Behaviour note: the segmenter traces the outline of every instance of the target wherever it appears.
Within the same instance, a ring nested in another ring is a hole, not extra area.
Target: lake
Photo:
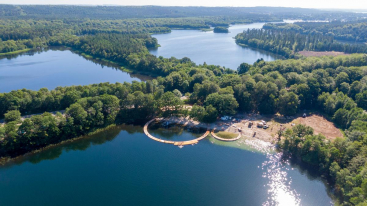
[[[119,82],[145,81],[152,78],[144,75],[133,74],[122,71],[115,65],[106,65],[106,62],[93,61],[85,58],[69,50],[61,48],[56,48],[43,51],[32,51],[17,55],[12,55],[0,57],[0,93],[8,92],[24,88],[32,90],[38,90],[41,88],[53,89],[59,86],[86,85],[97,83],[106,82],[114,83]],[[255,23],[246,25],[234,25],[229,28],[230,33],[225,34],[221,33],[205,32],[194,30],[173,30],[172,33],[153,35],[158,41],[161,46],[158,49],[149,51],[154,55],[168,57],[174,57],[179,58],[188,57],[196,63],[201,64],[205,63],[224,66],[236,70],[239,65],[244,62],[252,64],[258,59],[262,58],[266,61],[272,61],[278,58],[276,55],[266,52],[238,46],[233,38],[237,34],[248,28],[254,28],[261,29],[264,23]]]
[[[19,205],[35,206],[48,205],[58,206],[65,205],[158,205],[162,206],[183,205],[249,205],[253,206],[262,205],[295,205],[316,206],[333,205],[323,182],[306,171],[281,159],[279,154],[271,153],[267,154],[231,147],[227,147],[232,143],[222,143],[218,145],[214,140],[206,138],[193,146],[186,146],[182,148],[154,141],[145,136],[141,126],[120,126],[97,134],[53,147],[38,153],[22,157],[11,163],[0,167],[0,205],[12,206]],[[158,138],[169,138],[163,130],[152,131]],[[180,130],[175,133],[177,140],[180,136],[187,138],[191,133]]]
[[[142,75],[134,75],[123,71],[113,66],[108,66],[88,60],[83,57],[68,50],[62,50],[35,51],[29,52],[19,55],[5,56],[0,59],[0,93],[9,92],[13,90],[22,89],[38,90],[41,88],[53,89],[59,86],[86,85],[97,83],[106,82],[114,83],[119,82],[131,82],[135,80],[138,81],[149,79],[149,77]]]
[[[97,134],[55,146],[40,152],[22,157],[0,167],[0,205],[12,206],[17,205],[37,206],[46,205],[157,205],[165,206],[180,205],[294,205],[317,206],[333,204],[328,189],[322,181],[310,171],[282,159],[280,153],[267,153],[260,152],[241,142],[226,143],[207,138],[195,145],[182,148],[153,141],[145,136],[141,126],[119,126]],[[112,65],[105,66],[99,62],[88,60],[68,50],[53,50],[30,52],[0,59],[0,93],[25,88],[35,90],[42,88],[54,89],[58,86],[83,85],[104,82],[144,81],[149,78],[142,75],[135,75],[124,72]],[[162,47],[150,52],[158,56],[182,58],[186,56],[199,64],[205,63],[220,65],[235,69],[243,62],[252,63],[261,57],[269,62],[278,58],[274,55],[261,51],[241,47],[235,44],[233,37],[247,28],[261,28],[263,23],[231,26],[229,34],[218,34],[189,30],[175,30],[168,34],[155,35]],[[170,128],[151,128],[150,133],[160,138],[180,141],[193,139],[200,135],[175,127]]]
[[[196,30],[172,30],[172,33],[164,34],[151,35],[156,38],[161,46],[157,49],[151,50],[150,53],[157,56],[162,56],[168,58],[173,57],[180,58],[187,57],[198,64],[202,64],[205,62],[209,64],[224,66],[231,69],[236,70],[239,65],[244,62],[252,65],[258,59],[262,58],[266,61],[272,61],[281,58],[281,57],[271,53],[237,45],[234,38],[238,33],[242,33],[243,30],[252,29],[261,29],[264,23],[251,23],[253,24],[241,25],[233,25],[229,27],[229,33],[224,33],[204,32]]]

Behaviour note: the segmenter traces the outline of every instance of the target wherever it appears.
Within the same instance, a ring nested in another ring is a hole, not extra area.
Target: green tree
[[[217,110],[219,115],[234,115],[236,112],[237,107],[238,109],[238,104],[236,100],[233,95],[227,94],[221,95],[217,93],[213,93],[208,96],[205,101],[205,105],[207,106],[211,105]]]
[[[358,93],[356,96],[356,102],[358,105],[360,107],[366,110],[367,110],[367,90],[363,91],[362,93]]]
[[[298,96],[292,92],[288,92],[285,90],[283,90],[279,93],[281,93],[279,97],[278,107],[281,114],[289,116],[291,115],[295,115],[297,112],[298,107],[299,103]]]
[[[74,121],[74,124],[79,125],[83,125],[85,122],[88,115],[87,113],[79,103],[74,103],[68,108],[66,110],[65,114],[68,116],[72,117]]]
[[[17,110],[11,110],[4,114],[5,118],[4,117],[5,122],[8,122],[6,123],[14,121],[19,122],[21,121],[21,113]]]
[[[243,74],[249,71],[251,67],[252,66],[246,63],[241,63],[239,67],[237,69],[238,74]]]
[[[203,122],[207,123],[211,123],[216,121],[218,116],[218,112],[212,105],[208,105],[207,107],[206,105],[205,112],[205,116],[203,118]]]
[[[183,103],[181,99],[176,96],[171,92],[165,92],[160,99],[159,103],[161,111],[163,112],[163,116],[167,116],[176,115],[181,111],[183,107]]]

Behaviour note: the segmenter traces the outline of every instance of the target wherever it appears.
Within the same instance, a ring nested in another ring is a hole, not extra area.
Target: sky
[[[47,4],[86,5],[149,5],[172,6],[222,6],[245,7],[262,6],[285,7],[317,8],[351,9],[362,9],[367,10],[367,0],[298,0],[239,0],[10,0],[0,0],[0,4]]]

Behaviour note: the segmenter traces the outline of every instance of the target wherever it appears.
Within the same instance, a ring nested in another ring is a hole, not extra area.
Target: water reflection
[[[282,153],[278,153],[274,154],[267,154],[268,160],[263,163],[262,166],[263,173],[263,177],[268,179],[269,181],[268,185],[270,189],[268,190],[269,195],[268,200],[262,205],[268,206],[273,205],[286,206],[293,205],[295,206],[300,205],[300,196],[295,189],[291,189],[291,185],[292,181],[291,177],[288,177],[287,168],[288,162],[282,161]]]
[[[263,202],[263,206],[271,206],[275,205],[280,206],[296,206],[301,204],[300,194],[294,189],[292,189],[292,178],[289,174],[289,169],[294,170],[290,165],[290,161],[283,157],[283,153],[276,151],[276,147],[270,143],[266,142],[256,139],[243,139],[238,141],[237,140],[238,147],[236,148],[247,149],[246,145],[251,148],[255,152],[259,152],[265,154],[267,160],[262,163],[261,168],[262,172],[262,177],[266,179],[268,183],[264,186],[269,188],[267,201]],[[305,169],[303,172],[308,173]]]
[[[254,24],[240,25],[231,25],[229,28],[230,33],[221,33],[205,32],[194,30],[172,30],[172,32],[167,34],[157,34],[152,36],[158,39],[158,43],[162,46],[157,49],[150,50],[150,53],[157,56],[162,56],[167,58],[174,57],[179,58],[188,57],[196,63],[201,64],[205,63],[210,64],[224,66],[231,69],[236,70],[239,65],[244,62],[251,64],[262,57],[266,61],[272,61],[281,58],[279,55],[272,54],[272,53],[247,47],[242,47],[236,44],[234,37],[245,30],[254,28],[261,29],[264,23],[252,23]]]
[[[194,130],[186,128],[180,125],[171,124],[169,125],[164,125],[164,122],[154,122],[156,123],[151,123],[149,126],[149,131],[152,135],[157,137],[157,138],[174,141],[184,141],[191,140],[197,138],[207,131],[203,129],[198,129],[194,131]]]
[[[12,54],[8,55],[0,56],[0,60],[3,59],[7,59],[9,60],[24,56],[29,56],[31,57],[37,54],[40,54],[44,52],[53,51],[69,51],[72,53],[81,57],[89,62],[93,62],[94,64],[99,66],[103,69],[104,67],[108,67],[117,71],[120,71],[129,74],[131,78],[137,78],[142,81],[152,80],[154,78],[153,77],[145,75],[139,73],[134,71],[130,73],[121,70],[121,67],[126,67],[126,65],[120,65],[116,63],[109,62],[93,58],[87,58],[80,53],[80,52],[67,47],[57,46],[52,46],[54,47],[50,47],[42,49],[32,50],[16,54]],[[17,64],[11,63],[11,66],[29,66],[44,63],[51,62],[53,61],[49,59],[45,60],[46,60],[23,63],[19,63]]]
[[[137,205],[136,198],[142,194],[148,197],[142,205],[152,204],[169,205],[187,205],[187,199],[182,196],[190,196],[191,200],[190,205],[200,202],[206,205],[328,205],[330,199],[325,192],[325,187],[319,178],[312,177],[312,173],[296,167],[280,153],[276,153],[274,148],[270,144],[259,141],[242,140],[241,142],[234,142],[229,144],[246,144],[258,149],[266,155],[237,149],[213,145],[210,139],[205,139],[195,146],[190,146],[180,149],[174,146],[153,141],[145,136],[141,126],[123,125],[106,130],[100,133],[52,147],[40,152],[22,157],[0,168],[0,189],[7,188],[5,192],[5,200],[12,201],[8,194],[15,194],[18,189],[15,185],[20,184],[29,185],[21,188],[23,193],[32,193],[31,188],[39,192],[51,181],[50,185],[55,186],[54,192],[59,194],[72,196],[71,192],[80,194],[84,191],[97,195],[86,186],[78,183],[82,182],[91,186],[96,184],[100,188],[109,188],[97,194],[106,198],[102,200],[114,205],[120,202],[116,195],[121,195],[124,201],[130,201],[131,205]],[[155,136],[162,138],[170,131],[178,136],[191,133],[182,128],[173,127],[157,130]],[[28,205],[36,205],[52,194],[47,193],[39,196],[40,200]],[[89,196],[78,195],[70,199],[88,201]],[[94,202],[89,205],[100,205],[102,202]],[[165,202],[167,196],[171,197],[170,202]],[[27,201],[35,200],[28,196]],[[69,191],[71,185],[73,190]]]
[[[2,166],[0,164],[0,167],[10,167],[14,165],[20,165],[26,162],[29,162],[33,164],[37,164],[45,160],[53,160],[58,158],[64,153],[62,152],[77,151],[75,150],[84,151],[90,147],[94,145],[101,145],[107,142],[114,140],[118,135],[121,131],[125,131],[130,134],[139,133],[143,133],[142,127],[138,126],[128,125],[120,125],[98,133],[91,135],[82,137],[72,141],[66,142],[53,146],[51,146],[41,151],[36,152],[20,157],[14,159]]]
[[[316,194],[320,194],[325,193],[334,200],[336,198],[327,180],[320,178],[320,174],[317,169],[310,166],[296,159],[290,159],[288,155],[285,155],[281,152],[272,144],[257,139],[253,139],[240,139],[239,141],[226,143],[214,142],[217,140],[210,140],[215,144],[237,148],[265,154],[267,159],[258,167],[263,171],[262,176],[263,178],[267,179],[267,184],[263,186],[268,188],[268,194],[267,199],[263,204],[264,206],[277,205],[282,205],[286,206],[291,205],[334,205],[332,200],[321,203],[321,201],[314,201],[316,197],[310,198],[307,194],[307,187],[309,187],[311,182],[321,185],[316,189],[320,190]],[[292,179],[295,177],[299,177],[298,174],[307,178],[302,180],[302,178]],[[320,195],[320,199],[322,199],[322,195]]]
[[[115,64],[96,59],[83,57],[79,52],[70,50],[64,47],[53,47],[48,49],[31,51],[23,53],[4,56],[0,57],[0,92],[10,92],[10,91],[24,88],[34,90],[38,90],[41,88],[53,89],[59,86],[84,85],[94,84],[104,82],[112,82],[110,83],[120,82],[145,81],[153,78],[152,77],[136,73],[129,73],[122,70],[122,65]]]

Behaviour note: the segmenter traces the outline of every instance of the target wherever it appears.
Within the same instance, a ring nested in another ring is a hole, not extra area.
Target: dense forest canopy
[[[214,29],[214,33],[228,33],[229,31],[227,27],[220,26],[216,26]]]
[[[337,40],[349,41],[358,42],[367,42],[367,20],[361,20],[359,21],[343,21],[321,22],[297,22],[293,24],[276,24],[270,23],[263,26],[264,29],[293,31],[304,34],[321,34],[325,35],[332,36]]]
[[[275,53],[286,57],[287,58],[294,57],[295,53],[299,51],[336,51],[348,53],[367,53],[367,45],[361,44],[348,44],[342,43],[335,41],[333,36],[325,35],[316,33],[312,34],[304,34],[298,33],[294,31],[288,30],[260,30],[254,29],[252,30],[248,30],[241,33],[236,36],[236,42],[241,45],[248,46],[261,49]]]

